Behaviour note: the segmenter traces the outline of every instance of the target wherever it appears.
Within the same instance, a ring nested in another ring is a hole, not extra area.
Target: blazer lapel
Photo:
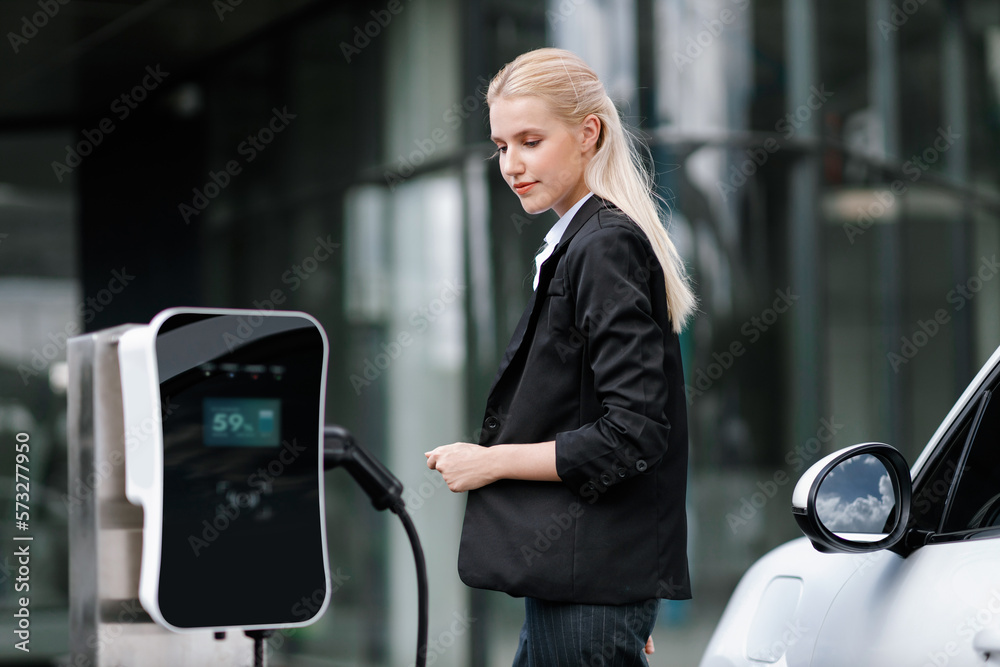
[[[558,260],[565,251],[573,237],[591,217],[601,209],[608,207],[609,203],[593,194],[574,216],[552,254],[540,267],[538,287],[532,293],[502,358],[496,375],[490,390],[491,395],[520,349],[529,331],[533,333],[537,322],[539,306],[545,300],[536,297],[546,293]]]

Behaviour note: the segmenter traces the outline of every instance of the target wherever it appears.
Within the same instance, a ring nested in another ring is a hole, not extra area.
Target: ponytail
[[[617,110],[612,100],[605,95],[603,108],[596,114],[601,121],[603,141],[599,140],[599,148],[587,167],[585,175],[586,184],[596,195],[614,203],[635,222],[647,237],[662,268],[665,280],[667,303],[674,331],[679,334],[696,307],[696,300],[685,271],[683,261],[660,219],[653,194],[654,188],[652,175],[644,168],[638,148],[638,140],[623,127]]]

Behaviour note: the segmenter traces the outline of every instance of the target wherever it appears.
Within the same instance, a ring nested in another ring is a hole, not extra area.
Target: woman
[[[581,59],[567,51],[549,48],[528,52],[504,67],[492,80],[487,95],[492,140],[496,143],[501,172],[529,214],[553,210],[561,217],[546,236],[546,246],[536,259],[534,292],[504,356],[490,393],[480,442],[447,444],[427,453],[427,466],[441,473],[452,492],[469,492],[459,556],[459,575],[468,585],[525,597],[526,616],[514,667],[645,664],[660,598],[689,599],[685,503],[687,452],[686,410],[678,335],[696,305],[681,260],[660,221],[649,177],[599,79]]]

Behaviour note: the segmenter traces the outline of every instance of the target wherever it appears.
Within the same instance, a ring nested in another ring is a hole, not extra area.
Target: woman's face
[[[507,183],[518,196],[526,213],[537,214],[553,208],[560,217],[589,191],[584,180],[584,169],[593,155],[600,123],[595,116],[589,116],[579,128],[568,127],[554,116],[541,98],[526,96],[522,97],[495,99],[490,106],[491,139],[498,147],[500,169]]]

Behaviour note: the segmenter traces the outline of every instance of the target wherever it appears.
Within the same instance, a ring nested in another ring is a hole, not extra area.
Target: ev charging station
[[[391,509],[404,523],[416,557],[420,603],[417,665],[426,655],[426,578],[421,546],[401,500],[402,484],[338,427],[324,425],[328,341],[320,324],[306,313],[174,307],[160,313],[147,325],[125,325],[76,337],[69,341],[70,563],[70,621],[71,665],[201,666],[263,664],[262,642],[271,632],[308,625],[322,616],[330,601],[330,582],[324,514],[324,470],[342,465],[370,496],[376,509]]]

